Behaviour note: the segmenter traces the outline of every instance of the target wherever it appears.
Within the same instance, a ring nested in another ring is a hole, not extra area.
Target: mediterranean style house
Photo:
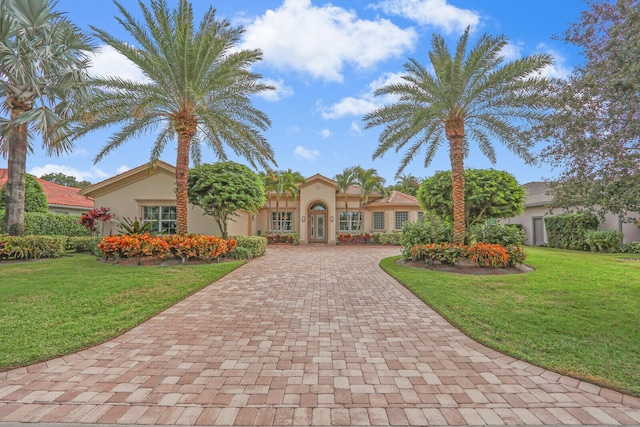
[[[561,208],[549,209],[549,204],[554,197],[549,193],[549,185],[545,182],[531,182],[523,185],[526,191],[526,198],[523,215],[499,221],[502,223],[521,224],[524,228],[527,238],[526,244],[535,246],[542,245],[547,243],[547,236],[544,221],[545,216],[563,213]],[[623,222],[619,216],[614,214],[606,214],[604,219],[599,226],[600,230],[616,230],[624,233],[624,243],[635,241],[640,241],[640,228],[634,224]]]
[[[41,186],[46,197],[49,207],[49,212],[54,214],[77,215],[81,215],[94,208],[94,200],[90,197],[84,196],[79,194],[80,188],[68,187],[54,183],[35,177],[35,178]],[[4,186],[8,178],[8,169],[0,169],[0,189]]]
[[[305,180],[296,198],[282,196],[279,203],[273,193],[267,193],[267,202],[257,213],[239,212],[228,225],[228,234],[233,235],[267,235],[273,233],[298,233],[301,244],[314,243],[335,244],[339,233],[367,233],[400,231],[404,222],[418,220],[423,214],[416,197],[399,192],[392,192],[387,198],[376,193],[369,195],[369,202],[360,209],[360,188],[353,185],[346,193],[347,206],[345,211],[345,193],[336,191],[336,182],[317,173]],[[108,207],[119,218],[137,218],[154,224],[155,232],[175,233],[176,212],[175,207],[175,167],[159,160],[153,168],[146,164],[110,178],[82,190],[81,194],[95,199],[95,207]],[[189,232],[213,235],[220,235],[220,231],[213,218],[206,216],[200,208],[189,205],[188,218]],[[117,233],[117,225],[106,223],[103,231],[105,235]]]

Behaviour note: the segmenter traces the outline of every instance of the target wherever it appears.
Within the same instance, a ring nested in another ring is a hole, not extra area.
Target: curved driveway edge
[[[84,423],[142,425],[492,425],[543,424],[640,425],[640,400],[538,368],[484,347],[465,336],[379,268],[381,258],[398,254],[397,247],[269,246],[268,254],[247,264],[157,316],[112,341],[78,353],[28,367],[0,373],[0,423]]]

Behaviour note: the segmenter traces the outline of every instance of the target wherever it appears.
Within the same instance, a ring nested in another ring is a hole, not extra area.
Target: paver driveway
[[[640,400],[536,368],[481,346],[455,329],[378,267],[379,259],[399,253],[397,248],[301,246],[297,247],[270,247],[267,255],[252,262],[117,339],[68,357],[0,374],[0,422],[219,425],[353,425],[568,424],[640,424]]]

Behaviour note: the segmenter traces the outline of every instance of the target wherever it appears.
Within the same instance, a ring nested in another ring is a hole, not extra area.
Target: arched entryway
[[[322,202],[315,202],[310,205],[308,212],[308,239],[309,243],[327,243],[328,239],[327,224],[327,206]]]

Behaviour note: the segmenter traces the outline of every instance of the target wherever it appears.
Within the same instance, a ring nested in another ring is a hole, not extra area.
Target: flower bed
[[[445,243],[418,245],[411,247],[409,251],[409,257],[414,261],[424,260],[427,263],[432,264],[436,261],[447,265],[454,265],[458,263],[461,258],[466,258],[482,267],[489,267],[493,268],[508,267],[520,264],[525,260],[526,256],[524,252],[520,246],[512,245],[504,246],[496,244],[489,244],[480,242],[470,246],[450,243]]]
[[[98,246],[106,259],[113,258],[117,260],[121,258],[138,258],[138,264],[143,257],[152,257],[163,258],[171,256],[182,260],[183,264],[190,259],[196,259],[206,261],[216,260],[234,250],[237,244],[235,239],[222,239],[218,237],[192,234],[184,236],[175,235],[163,236],[153,236],[149,234],[140,235],[132,235],[110,236],[104,237]]]

